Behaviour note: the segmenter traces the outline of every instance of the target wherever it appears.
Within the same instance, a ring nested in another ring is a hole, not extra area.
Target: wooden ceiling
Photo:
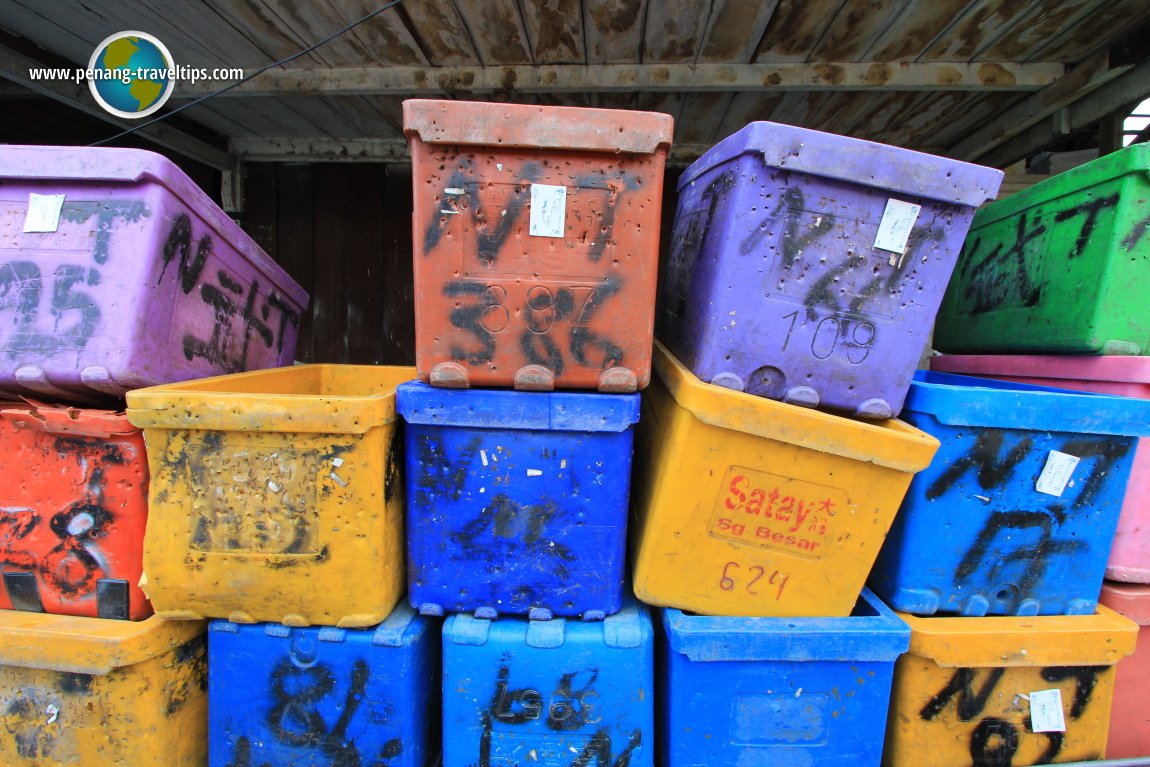
[[[750,121],[769,119],[1002,166],[1097,124],[1100,119],[1150,94],[1150,0],[545,0],[405,0],[301,58],[180,115],[227,139],[225,144],[168,125],[143,131],[149,138],[220,168],[240,157],[252,159],[402,160],[401,102],[411,96],[485,99],[653,110],[676,117],[675,159],[682,163]],[[0,0],[0,29],[8,33],[0,53],[0,75],[12,82],[4,98],[52,98],[99,117],[86,88],[28,81],[26,67],[44,62],[85,65],[96,45],[113,32],[139,29],[162,39],[178,64],[190,67],[244,67],[248,72],[300,50],[379,7],[381,0],[172,0],[140,3],[135,0]],[[176,106],[225,84],[179,83],[170,105]]]

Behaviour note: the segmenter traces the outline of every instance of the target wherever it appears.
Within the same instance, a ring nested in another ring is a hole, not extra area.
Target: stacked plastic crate
[[[448,614],[443,631],[443,766],[507,764],[653,764],[653,636],[648,610],[624,592],[625,545],[633,430],[639,415],[639,394],[650,378],[663,168],[673,128],[667,115],[637,112],[416,100],[403,105],[413,164],[417,366],[421,380],[398,387],[397,403],[406,424],[408,582],[411,605],[427,616]]]
[[[703,764],[879,764],[895,659],[909,647],[910,631],[864,584],[911,479],[930,464],[940,443],[926,433],[896,420],[975,207],[995,195],[1002,175],[997,171],[840,136],[767,123],[754,123],[715,146],[682,175],[672,244],[661,283],[655,382],[644,394],[635,498],[635,590],[643,601],[662,606],[660,743],[666,767]]]
[[[932,359],[933,369],[1063,390],[1061,394],[1004,390],[992,404],[986,392],[975,396],[992,407],[975,417],[968,401],[961,416],[950,408],[948,423],[972,425],[969,457],[957,458],[970,472],[936,478],[926,497],[973,527],[953,547],[968,554],[958,563],[957,588],[927,583],[950,604],[939,607],[975,614],[1035,615],[1091,613],[1102,589],[1102,602],[1144,626],[1150,621],[1150,550],[1143,526],[1150,511],[1150,444],[1145,438],[1150,427],[1150,365],[1150,316],[1140,298],[1150,286],[1148,222],[1150,218],[1150,146],[1135,145],[1050,179],[979,211],[939,318],[935,345],[949,354]],[[1095,618],[1040,618],[1029,621],[1035,629],[1049,621],[1079,621],[1080,635],[1058,648],[1060,670],[1044,669],[1043,680],[1075,679],[1062,687],[1062,697],[1073,696],[1063,736],[1037,739],[1041,751],[1064,759],[1096,756],[1129,757],[1150,755],[1150,724],[1141,701],[1145,669],[1150,667],[1150,652],[1142,635],[1132,658],[1111,669],[1116,654],[1103,655],[1106,633],[1084,627]],[[1026,737],[1006,744],[1019,752],[1015,764],[1035,763]],[[951,517],[909,515],[907,523],[952,527]],[[1127,634],[1113,644],[1128,654],[1133,647]],[[1115,697],[1107,748],[1106,727],[1111,691]],[[920,573],[903,564],[909,580],[925,583]]]
[[[3,580],[0,619],[0,690],[6,734],[0,741],[0,761],[9,766],[90,763],[200,765],[207,752],[206,627],[202,621],[170,621],[156,615],[140,586],[145,527],[149,519],[149,474],[142,435],[123,414],[123,394],[133,387],[290,362],[305,294],[174,165],[156,154],[134,150],[7,146],[0,149],[0,352],[0,391],[13,401],[0,407],[0,561]]]

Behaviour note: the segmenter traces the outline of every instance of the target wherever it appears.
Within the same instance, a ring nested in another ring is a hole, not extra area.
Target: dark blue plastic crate
[[[915,476],[869,579],[869,585],[895,609],[915,614],[958,613],[970,616],[1092,614],[1098,598],[1135,451],[1136,437],[1150,435],[1150,401],[1078,392],[970,377],[919,371],[912,386],[901,418],[940,439],[941,446],[930,467]],[[1052,450],[1081,459],[1060,496],[1039,492],[1037,486]]]
[[[277,624],[242,625],[213,620],[209,633],[209,754],[211,767],[304,767],[336,765],[370,765],[378,767],[423,767],[429,755],[439,693],[439,621],[422,617],[402,603],[376,629],[293,628]]]
[[[621,606],[627,509],[634,425],[639,418],[639,394],[542,393],[488,390],[447,390],[412,381],[397,388],[397,408],[405,420],[409,601],[424,614],[471,612],[484,619],[513,613],[539,619],[558,616],[600,619]]]
[[[780,767],[828,765],[877,766],[881,759],[895,661],[909,646],[911,629],[869,590],[864,590],[851,616],[832,618],[748,618],[695,616],[671,608],[661,610],[659,729],[663,767],[738,765]]]
[[[653,764],[654,640],[649,609],[629,598],[621,611],[600,622],[540,621],[511,618],[492,621],[459,614],[448,617],[443,629],[443,767],[649,767]]]

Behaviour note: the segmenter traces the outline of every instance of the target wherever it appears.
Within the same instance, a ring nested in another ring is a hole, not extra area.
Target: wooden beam
[[[1022,100],[973,132],[953,147],[950,154],[956,158],[973,161],[1069,105],[1130,70],[1132,65],[1111,67],[1108,52],[1103,50],[1084,61],[1056,81]]]
[[[588,92],[805,91],[1034,91],[1049,85],[1065,74],[1065,67],[1059,63],[982,62],[977,64],[940,62],[890,63],[676,64],[629,64],[477,67],[401,67],[271,70],[221,96],[232,97],[311,95],[406,96],[481,93],[584,93]],[[210,92],[215,85],[204,82],[196,84],[181,83],[172,98],[194,98]]]
[[[1070,134],[1093,126],[1125,105],[1138,102],[1150,95],[1150,60],[1147,60],[1042,122],[1037,124],[991,151],[979,157],[979,163],[996,167],[1003,167],[1043,149]]]
[[[61,80],[32,80],[30,70],[45,67],[42,63],[9,47],[0,45],[0,77],[13,82],[41,95],[65,104],[88,115],[102,120],[121,130],[131,127],[131,123],[108,113],[95,103],[87,84]],[[234,162],[227,152],[220,150],[201,140],[163,123],[136,130],[136,134],[170,150],[220,170],[231,170]]]
[[[229,150],[243,162],[364,162],[405,163],[410,161],[407,144],[404,140],[366,138],[344,139],[276,138],[234,138],[229,141]],[[706,151],[711,148],[711,144],[681,144],[673,146],[668,162],[669,166],[685,166],[697,159]]]

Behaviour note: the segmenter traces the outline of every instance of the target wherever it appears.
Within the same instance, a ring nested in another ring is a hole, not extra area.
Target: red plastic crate
[[[644,112],[451,101],[411,100],[404,102],[404,128],[411,144],[414,196],[413,222],[417,366],[421,380],[443,387],[510,386],[523,390],[587,388],[616,392],[634,391],[647,385],[650,375],[663,171],[674,125],[671,116]]]
[[[50,406],[4,404],[0,406],[0,510],[0,607],[65,615],[141,620],[153,614],[152,608],[138,585],[141,576],[143,539],[147,515],[148,471],[142,435],[121,413]]]

